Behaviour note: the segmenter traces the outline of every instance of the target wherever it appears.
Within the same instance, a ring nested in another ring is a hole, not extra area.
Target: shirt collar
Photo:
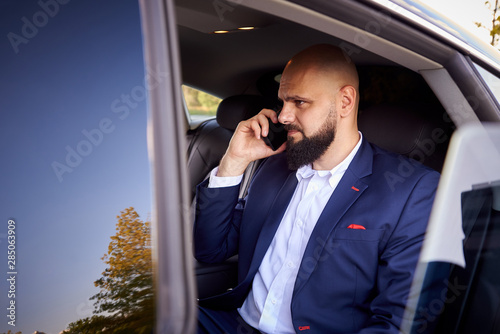
[[[296,176],[299,182],[304,179],[312,177],[315,174],[319,174],[319,176],[323,177],[329,174],[329,182],[332,187],[334,182],[334,177],[339,174],[341,175],[345,172],[352,161],[354,157],[358,151],[361,144],[363,138],[362,133],[358,131],[360,138],[358,142],[354,148],[344,160],[332,169],[329,171],[317,171],[313,169],[311,164],[306,165],[299,168],[296,173]]]

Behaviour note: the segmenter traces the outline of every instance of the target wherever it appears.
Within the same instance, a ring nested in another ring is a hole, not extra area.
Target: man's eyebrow
[[[310,101],[310,99],[302,96],[296,95],[290,95],[292,96],[287,96],[283,98],[285,99],[279,99],[281,102],[282,100],[289,101],[301,100],[304,101]]]

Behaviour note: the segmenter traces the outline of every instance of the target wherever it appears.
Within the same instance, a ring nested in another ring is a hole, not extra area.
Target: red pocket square
[[[353,229],[359,229],[366,230],[366,228],[364,226],[356,224],[352,224],[350,225],[346,228]]]

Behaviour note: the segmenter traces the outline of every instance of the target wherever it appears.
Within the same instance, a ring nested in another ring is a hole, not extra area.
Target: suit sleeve
[[[385,333],[399,333],[399,328],[401,324],[408,296],[424,238],[440,174],[433,171],[421,176],[414,186],[403,209],[396,227],[390,236],[386,245],[379,259],[379,270],[377,276],[377,286],[378,294],[373,300],[370,307],[372,315],[366,326],[360,333],[380,333],[381,329]]]
[[[194,226],[194,245],[195,257],[198,261],[208,263],[218,263],[224,261],[237,253],[239,236],[239,228],[242,212],[242,205],[243,201],[238,202],[239,185],[235,186],[216,188],[208,188],[208,179],[197,186],[195,219]]]

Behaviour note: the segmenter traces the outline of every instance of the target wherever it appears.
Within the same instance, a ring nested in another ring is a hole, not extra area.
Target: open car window
[[[1,312],[0,332],[25,333],[60,333],[66,330],[98,332],[104,327],[113,332],[119,326],[132,330],[142,328],[146,331],[154,326],[154,309],[149,229],[151,218],[151,184],[147,142],[146,81],[154,83],[164,79],[156,67],[144,68],[139,7],[137,1],[1,1],[0,16],[2,36],[1,58],[0,149],[2,160],[0,179],[0,251],[2,255]],[[118,256],[129,241],[141,254],[134,259],[130,248]],[[125,291],[138,293],[134,296],[116,292],[119,281]],[[124,316],[133,314],[139,322],[126,321]],[[133,274],[129,271],[132,267],[139,270]]]

